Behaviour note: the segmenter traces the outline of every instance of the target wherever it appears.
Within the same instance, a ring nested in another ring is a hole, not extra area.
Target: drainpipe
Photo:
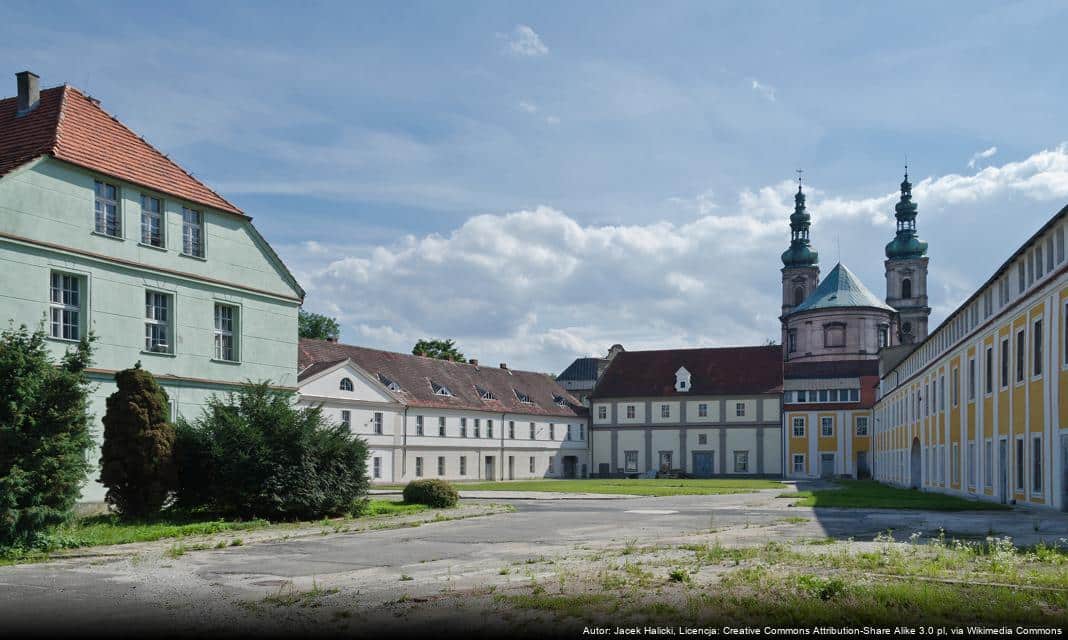
[[[402,463],[401,467],[402,471],[402,479],[406,474],[406,462],[407,458],[406,453],[407,429],[406,427],[407,421],[407,414],[409,409],[409,405],[405,405],[402,420]]]
[[[505,465],[505,445],[504,445],[506,425],[506,413],[501,413],[500,432],[500,462],[502,470],[501,476],[503,480]]]

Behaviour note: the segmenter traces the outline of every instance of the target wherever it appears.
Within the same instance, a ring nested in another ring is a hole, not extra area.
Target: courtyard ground
[[[110,633],[158,631],[180,634],[340,634],[364,637],[392,629],[430,628],[437,632],[510,634],[579,633],[585,625],[765,623],[803,625],[820,623],[883,624],[1019,623],[1063,627],[1068,620],[1068,567],[1063,545],[1068,544],[1068,514],[1024,510],[939,512],[918,510],[812,508],[795,505],[799,498],[779,488],[750,493],[610,499],[516,501],[514,511],[395,529],[331,532],[173,554],[164,541],[136,545],[127,553],[0,568],[0,622],[11,632],[107,628]]]
[[[765,489],[784,488],[783,483],[773,480],[745,478],[718,478],[714,479],[563,479],[487,482],[458,482],[453,484],[460,492],[480,492],[485,491],[508,492],[534,492],[623,495],[643,496],[704,495],[747,493]],[[403,485],[387,485],[381,488],[399,490],[403,489]]]

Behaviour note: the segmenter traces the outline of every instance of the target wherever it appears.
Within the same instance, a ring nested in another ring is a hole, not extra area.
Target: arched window
[[[351,379],[347,378],[342,378],[339,385],[339,389],[342,391],[352,392],[354,388]]]
[[[803,287],[797,286],[794,291],[794,306],[800,305],[804,299],[804,291]]]
[[[911,279],[905,278],[902,282],[902,292],[901,297],[904,299],[910,299],[912,296],[912,286]]]

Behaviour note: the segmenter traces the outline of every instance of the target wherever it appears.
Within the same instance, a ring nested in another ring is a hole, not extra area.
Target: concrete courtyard
[[[0,625],[10,633],[76,632],[104,628],[110,634],[157,631],[180,634],[368,633],[368,623],[378,628],[452,622],[463,608],[465,624],[482,631],[505,623],[489,611],[467,608],[471,597],[528,587],[535,582],[551,580],[562,565],[579,570],[606,552],[713,540],[727,547],[757,546],[776,541],[795,545],[832,538],[842,545],[873,545],[874,538],[891,530],[900,541],[917,532],[933,538],[942,529],[949,538],[982,539],[987,535],[1010,536],[1019,546],[1068,536],[1068,514],[1033,511],[947,513],[897,510],[795,508],[779,489],[746,494],[628,498],[513,499],[525,496],[492,495],[494,502],[512,502],[515,511],[408,527],[335,534],[328,531],[292,538],[174,554],[173,540],[111,548],[107,555],[91,553],[50,562],[0,568]]]

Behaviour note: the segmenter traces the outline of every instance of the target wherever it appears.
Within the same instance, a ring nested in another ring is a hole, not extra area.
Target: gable
[[[389,394],[382,390],[381,386],[361,370],[350,364],[345,364],[332,369],[315,378],[299,384],[299,390],[302,396],[325,397],[346,400],[387,403],[397,403],[396,399]],[[340,386],[343,379],[347,379],[352,383],[353,391],[340,390]]]

